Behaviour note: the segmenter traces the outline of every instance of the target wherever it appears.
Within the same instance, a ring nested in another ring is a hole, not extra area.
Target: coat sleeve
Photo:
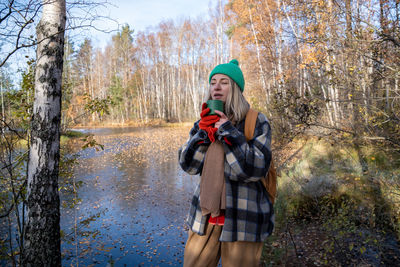
[[[182,169],[189,174],[194,175],[199,174],[202,169],[206,152],[210,143],[210,141],[205,130],[199,129],[199,121],[196,121],[193,127],[190,131],[189,138],[184,145],[180,148],[178,152],[179,158],[179,163]]]
[[[230,179],[235,181],[250,182],[258,181],[265,176],[269,168],[271,160],[271,128],[266,116],[259,112],[257,119],[253,139],[247,142],[243,133],[236,128],[229,122],[224,123],[217,132],[219,140],[228,140],[228,142],[223,142],[226,156],[226,162],[229,166],[229,168],[225,168],[225,173]]]

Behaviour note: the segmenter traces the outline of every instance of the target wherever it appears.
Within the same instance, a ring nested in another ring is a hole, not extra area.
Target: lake
[[[111,128],[79,129],[82,131],[92,133],[96,141],[104,146],[104,150],[93,148],[80,149],[83,143],[79,140],[71,140],[68,144],[68,150],[76,152],[77,162],[68,169],[70,174],[68,180],[60,181],[60,184],[81,184],[75,193],[61,189],[61,225],[63,237],[62,249],[64,266],[181,266],[183,262],[183,252],[187,234],[185,222],[192,195],[200,177],[188,175],[182,171],[178,163],[178,148],[187,140],[190,127],[157,127],[155,128]],[[73,207],[69,206],[73,200],[77,204]]]

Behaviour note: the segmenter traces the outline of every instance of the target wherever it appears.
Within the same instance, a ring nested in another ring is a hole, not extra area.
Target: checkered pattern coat
[[[225,152],[225,169],[226,200],[225,221],[220,240],[229,242],[240,241],[262,242],[271,234],[274,226],[274,215],[273,208],[265,188],[260,180],[265,176],[271,161],[271,131],[269,122],[263,114],[259,112],[253,138],[247,143],[244,134],[244,120],[234,126],[228,121],[219,127],[216,136],[223,144]],[[179,162],[183,170],[192,175],[200,174],[202,169],[205,157],[210,141],[205,131],[199,128],[197,120],[191,130],[189,140],[179,149]],[[188,225],[193,232],[204,235],[205,226],[208,220],[208,216],[202,216],[199,197],[200,193],[200,187],[198,184],[193,197],[187,220]],[[231,145],[224,141],[225,137]]]

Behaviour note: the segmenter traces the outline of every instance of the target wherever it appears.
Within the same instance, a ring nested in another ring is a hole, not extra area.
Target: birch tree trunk
[[[64,34],[66,18],[66,7],[65,0],[44,0],[42,17],[37,27],[37,38],[38,42],[37,53],[37,62],[35,78],[35,98],[33,108],[33,112],[31,136],[31,145],[29,153],[28,171],[27,210],[28,215],[25,233],[25,239],[22,266],[61,266],[60,235],[60,218],[58,184],[60,137],[61,99],[61,85],[63,64],[64,42]]]
[[[252,17],[252,13],[249,4],[247,5],[249,16],[252,32],[256,47],[257,59],[258,64],[259,68],[259,73],[263,91],[266,92],[266,87],[265,76],[261,61],[261,55],[258,40],[254,25]],[[269,104],[270,100],[269,97],[270,95],[268,91],[267,94],[267,101]]]
[[[3,88],[3,74],[0,78],[1,79],[0,82],[1,83],[0,86],[1,101],[2,119],[5,120],[5,112],[4,105]],[[1,129],[1,133],[4,133],[4,126],[2,125]],[[2,75],[2,72],[1,73]]]
[[[219,0],[219,21],[217,30],[219,34],[218,33],[219,39],[218,45],[219,55],[218,64],[222,64],[224,62],[224,58],[223,41],[223,35],[224,37],[223,28],[224,18],[224,14],[222,6],[222,2],[223,1]]]
[[[284,1],[282,1],[283,12],[289,24],[296,41],[296,47],[299,54],[299,61],[303,63],[304,57],[303,53],[299,46],[301,42],[301,41],[298,34],[298,29],[297,31],[291,19],[286,10],[286,6]],[[301,85],[299,86],[301,90],[304,83],[305,88],[303,88],[302,93],[302,97],[303,95],[304,97],[306,89],[308,91],[310,96],[313,97],[313,94],[311,90],[311,86],[309,84],[309,80],[308,78],[309,76],[307,71],[306,68],[299,70],[300,74],[300,79]]]

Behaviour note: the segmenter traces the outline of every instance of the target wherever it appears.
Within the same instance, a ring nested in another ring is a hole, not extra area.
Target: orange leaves
[[[320,45],[322,44],[317,44],[313,46],[305,44],[299,48],[299,52],[302,56],[302,61],[299,66],[302,69],[308,67],[312,67],[316,68],[319,64],[323,62],[326,56],[326,52],[325,48]]]
[[[238,0],[237,1],[233,1],[227,5],[226,13],[228,14],[228,19],[231,24],[235,25],[233,32],[244,45],[253,44],[254,42],[254,38],[252,34],[252,26],[255,29],[257,37],[261,40],[268,40],[273,39],[273,35],[276,30],[274,29],[276,21],[280,15],[275,1],[268,1]]]

